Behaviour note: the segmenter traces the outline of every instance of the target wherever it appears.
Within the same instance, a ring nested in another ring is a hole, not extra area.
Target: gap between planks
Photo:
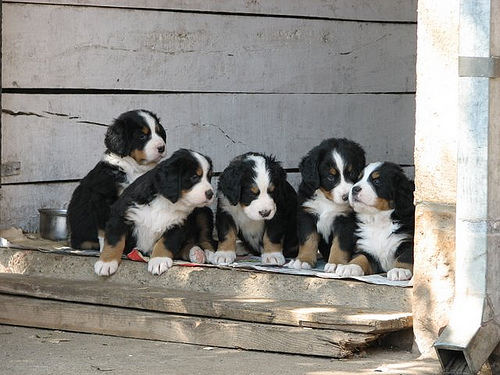
[[[6,324],[89,333],[191,344],[274,352],[321,356],[336,358],[346,358],[365,347],[377,339],[378,335],[276,325],[232,321],[217,319],[178,315],[122,308],[74,303],[0,294],[0,324]]]
[[[208,293],[170,289],[117,284],[104,279],[97,281],[80,281],[21,275],[17,274],[0,274],[0,293],[63,301],[134,309],[211,318],[220,318],[240,321],[325,329],[359,333],[381,334],[406,329],[412,327],[412,317],[411,313],[319,304],[309,302],[254,298],[229,297]]]

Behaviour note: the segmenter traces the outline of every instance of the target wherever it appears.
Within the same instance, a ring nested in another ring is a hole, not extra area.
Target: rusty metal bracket
[[[496,56],[486,57],[473,57],[459,56],[459,77],[477,77],[500,78],[500,57]]]

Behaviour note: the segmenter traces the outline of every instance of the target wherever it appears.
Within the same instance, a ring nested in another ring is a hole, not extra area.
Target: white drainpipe
[[[491,22],[498,22],[491,19],[491,0],[460,0],[459,106],[457,179],[455,298],[448,325],[434,344],[444,372],[450,374],[476,374],[500,341],[500,133],[500,118],[498,108],[500,104],[500,58],[491,56],[491,43],[493,36],[491,32]]]

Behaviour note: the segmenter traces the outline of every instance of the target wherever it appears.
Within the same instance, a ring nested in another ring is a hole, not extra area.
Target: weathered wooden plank
[[[237,322],[225,320],[184,316],[119,308],[38,299],[15,296],[0,295],[0,323],[4,324],[17,325],[128,337],[204,345],[241,348],[245,349],[343,358],[364,347],[376,339],[378,335],[348,333],[337,331],[243,322]]]
[[[191,148],[211,156],[216,171],[221,171],[233,157],[248,151],[257,151],[274,154],[286,168],[296,168],[303,156],[323,139],[330,137],[345,137],[356,140],[366,149],[368,161],[388,160],[407,165],[413,165],[414,133],[414,95],[340,95],[326,94],[304,95],[177,94],[165,95],[18,95],[4,94],[2,98],[3,109],[2,120],[4,141],[1,162],[21,162],[20,174],[3,177],[3,183],[81,179],[100,158],[104,149],[103,139],[107,124],[122,112],[134,108],[146,108],[158,113],[167,131],[167,149],[169,154],[179,147]]]
[[[363,309],[355,307],[333,306],[307,302],[254,298],[245,298],[221,296],[215,294],[131,285],[124,285],[91,281],[77,281],[28,276],[13,274],[0,274],[0,293],[48,299],[154,311],[253,322],[339,330],[348,332],[371,333],[382,333],[410,328],[412,324],[411,314],[373,309]]]
[[[2,185],[0,193],[0,227],[4,228],[13,227],[20,228],[28,232],[34,232],[38,231],[39,223],[39,214],[38,209],[43,207],[50,208],[61,208],[68,203],[72,193],[76,186],[76,183],[51,183],[49,184],[7,185]]]
[[[361,20],[399,22],[416,22],[417,0],[412,0],[363,0],[309,0],[305,2],[301,0],[270,0],[263,2],[256,1],[230,0],[223,1],[215,0],[192,0],[188,1],[182,0],[171,0],[167,2],[163,0],[98,0],[23,0],[24,3],[62,5],[95,6],[102,7],[136,8],[156,10],[174,10],[204,12],[217,12],[256,15],[292,16],[301,17],[315,17],[354,20]],[[20,1],[7,0],[3,3],[16,3]]]
[[[270,17],[260,18],[219,14],[156,12],[114,8],[72,7],[6,3],[3,7],[3,32],[2,39],[3,65],[2,88],[60,88],[129,89],[172,91],[315,93],[415,92],[416,24],[390,24]]]

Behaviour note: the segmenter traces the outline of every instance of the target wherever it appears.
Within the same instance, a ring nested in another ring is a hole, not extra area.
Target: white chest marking
[[[155,244],[160,238],[166,230],[175,225],[182,224],[193,209],[182,202],[173,203],[162,196],[157,196],[150,204],[144,205],[136,205],[128,209],[125,218],[134,223],[134,227],[133,234],[137,241],[137,248],[149,255]]]
[[[400,228],[400,224],[393,222],[390,218],[392,211],[382,211],[375,215],[368,215],[358,214],[359,226],[357,233],[359,237],[357,243],[357,247],[361,250],[375,257],[380,263],[384,271],[389,271],[393,266],[395,259],[395,254],[398,246],[409,238],[408,234],[402,233],[396,235],[395,231]]]
[[[102,162],[103,161],[118,168],[126,174],[126,182],[120,184],[122,189],[119,192],[119,196],[123,191],[123,190],[140,176],[153,168],[154,168],[154,164],[140,165],[131,156],[121,157],[113,153],[105,153],[102,158]]]
[[[316,190],[314,196],[309,200],[303,203],[303,207],[305,207],[318,216],[318,220],[316,225],[318,233],[320,233],[325,241],[328,242],[330,235],[332,231],[335,217],[339,215],[345,215],[352,211],[348,204],[339,204],[327,199],[323,192],[320,190]]]
[[[244,238],[253,249],[262,253],[261,244],[264,233],[265,227],[264,220],[251,220],[245,213],[240,205],[232,206],[224,196],[221,196],[220,203],[222,209],[231,215],[237,227],[237,230],[241,231]]]

